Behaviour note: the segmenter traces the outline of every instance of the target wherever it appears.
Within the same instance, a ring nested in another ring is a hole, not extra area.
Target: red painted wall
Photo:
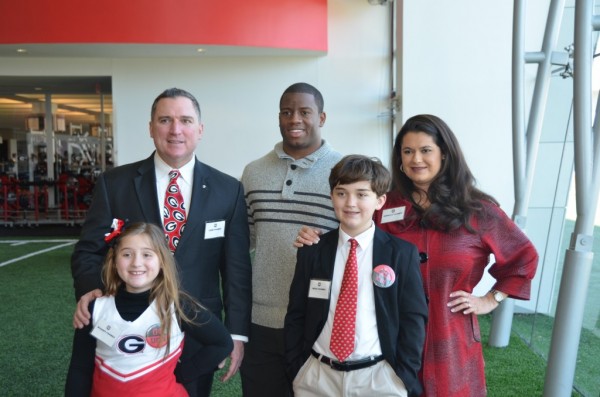
[[[317,51],[327,51],[327,0],[54,0],[0,0],[0,44],[78,44],[82,43],[147,44],[187,44],[261,47],[295,49]]]

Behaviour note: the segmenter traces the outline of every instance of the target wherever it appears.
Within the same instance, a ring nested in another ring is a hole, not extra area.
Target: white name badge
[[[405,211],[406,206],[400,206],[402,207],[391,208],[384,210],[383,209],[381,223],[387,223],[392,222],[399,221],[404,219]]]
[[[110,322],[105,319],[100,319],[93,329],[90,334],[97,339],[109,346],[112,346],[117,338],[121,335],[122,331],[120,326]]]
[[[204,238],[207,239],[220,238],[224,237],[225,229],[225,219],[220,221],[214,221],[206,222],[205,227],[205,234]]]
[[[330,288],[331,286],[331,281],[319,279],[311,279],[310,282],[308,297],[310,298],[323,299],[329,299]]]

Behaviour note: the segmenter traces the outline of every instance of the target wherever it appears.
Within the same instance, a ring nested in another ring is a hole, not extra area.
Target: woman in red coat
[[[537,268],[538,256],[533,244],[499,207],[495,199],[476,188],[474,178],[467,165],[455,135],[443,120],[431,115],[419,115],[408,119],[396,137],[392,158],[393,190],[388,195],[384,207],[374,215],[376,224],[384,230],[415,244],[421,253],[421,269],[425,291],[429,305],[429,316],[421,376],[426,396],[462,397],[486,395],[484,363],[477,315],[487,314],[496,308],[504,298],[529,299],[531,282]],[[481,278],[492,253],[495,260],[488,272],[497,280],[492,290],[483,296],[470,295]],[[300,244],[314,242],[314,234],[304,227],[298,239]]]

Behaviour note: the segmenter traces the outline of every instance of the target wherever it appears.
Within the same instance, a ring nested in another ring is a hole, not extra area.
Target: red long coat
[[[512,298],[528,300],[530,296],[531,281],[535,274],[538,261],[538,255],[533,245],[520,229],[513,223],[498,206],[485,202],[488,216],[475,218],[472,222],[476,233],[469,233],[464,227],[448,233],[435,230],[422,228],[410,203],[394,192],[388,194],[385,207],[374,215],[375,221],[383,230],[415,244],[421,253],[427,253],[428,260],[420,265],[426,295],[429,301],[429,316],[421,376],[424,388],[424,396],[431,397],[437,396],[450,397],[486,396],[484,365],[477,315],[465,315],[460,312],[452,313],[446,305],[450,300],[449,295],[452,291],[463,290],[470,293],[483,276],[484,270],[490,259],[490,254],[494,254],[495,260],[489,271],[496,280],[494,288],[506,293]],[[404,207],[404,220],[381,223],[383,210]]]

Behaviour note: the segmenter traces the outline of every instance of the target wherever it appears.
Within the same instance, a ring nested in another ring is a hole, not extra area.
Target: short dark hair
[[[347,155],[340,160],[332,169],[329,179],[330,188],[332,193],[336,186],[350,184],[361,181],[369,181],[371,184],[371,188],[376,194],[379,197],[387,193],[389,189],[391,181],[391,175],[387,169],[377,157],[369,157],[362,155]]]
[[[319,113],[323,113],[324,109],[324,100],[322,95],[318,89],[311,85],[307,83],[300,82],[291,85],[284,91],[280,99],[280,108],[281,106],[281,102],[283,98],[286,94],[293,93],[304,93],[313,95]]]
[[[152,105],[151,110],[151,119],[153,121],[156,110],[157,105],[160,100],[166,98],[170,98],[185,97],[191,100],[198,117],[199,122],[201,118],[201,113],[200,106],[196,98],[190,93],[182,89],[176,88],[169,88],[164,91],[156,97]]]

